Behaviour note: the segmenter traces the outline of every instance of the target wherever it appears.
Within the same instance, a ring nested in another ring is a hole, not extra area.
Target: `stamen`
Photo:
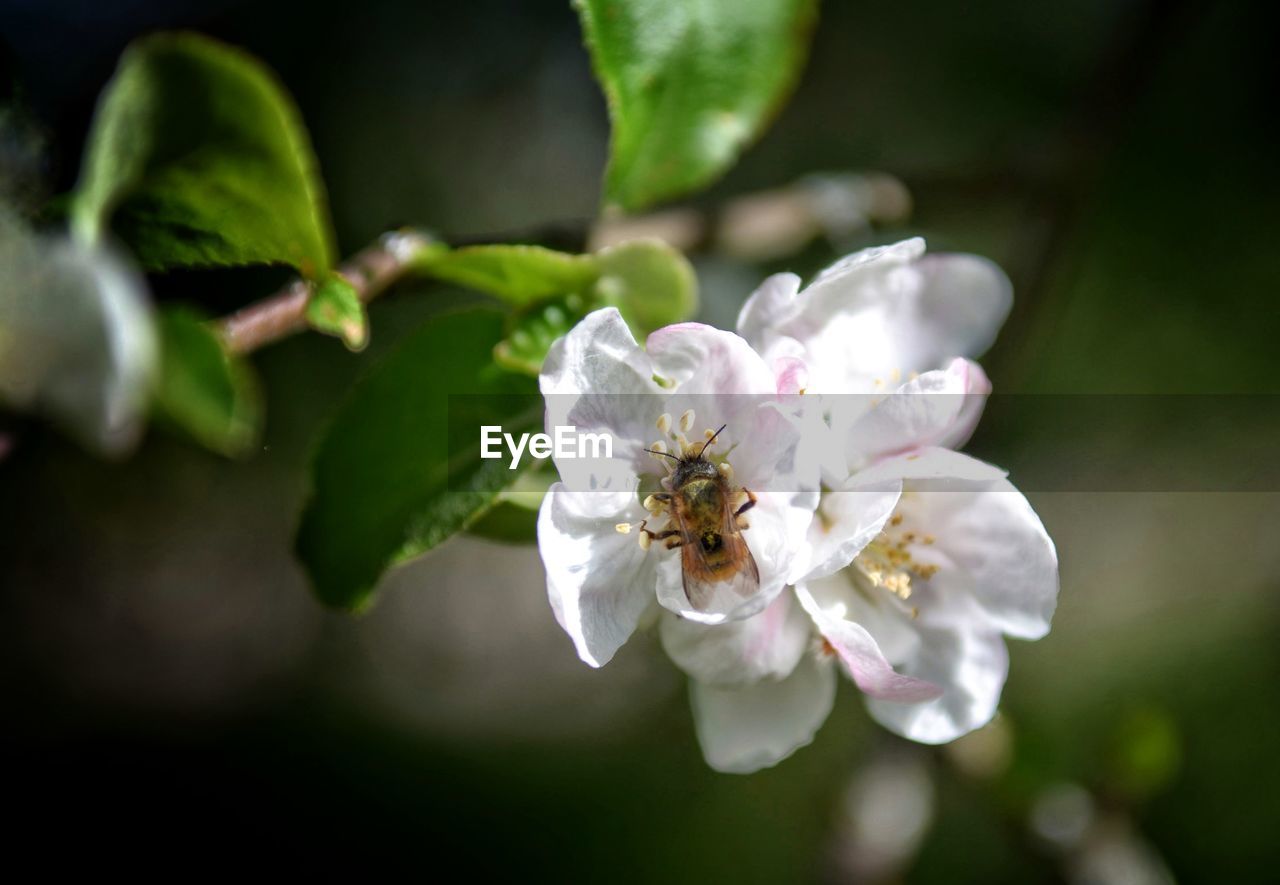
[[[638,537],[638,543],[640,548],[644,551],[646,551],[650,548],[652,536],[647,532],[641,532]]]
[[[903,524],[903,515],[895,512],[888,521],[886,530],[873,539],[855,559],[853,565],[871,586],[883,588],[905,601],[911,597],[913,580],[929,581],[939,570],[939,565],[919,562],[914,558],[912,547],[917,544],[927,546],[937,541],[933,535],[918,536],[913,530],[894,535],[890,530]],[[912,618],[919,614],[912,608]]]
[[[656,424],[657,429],[664,435],[668,434],[670,432],[672,425],[672,419],[671,415],[667,413],[663,413],[658,418]]]
[[[726,461],[718,464],[718,471],[723,478],[728,481],[732,481],[734,477],[734,472],[730,463]]]
[[[653,443],[648,447],[650,451],[651,456],[660,461],[669,460],[664,457],[668,452],[665,442],[660,440]]]
[[[695,420],[695,414],[693,409],[687,409],[681,416],[679,422],[679,427],[682,432],[687,433],[693,425]]]
[[[615,530],[621,534],[629,534],[633,526],[631,523],[627,523],[619,523],[615,525]]]

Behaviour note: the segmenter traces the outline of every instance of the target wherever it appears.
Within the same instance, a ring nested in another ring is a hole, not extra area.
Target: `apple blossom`
[[[594,311],[551,348],[539,381],[545,399],[547,429],[570,424],[580,432],[607,433],[612,437],[612,458],[554,459],[562,480],[550,488],[539,513],[538,540],[547,573],[548,595],[558,621],[573,640],[581,659],[595,667],[607,662],[657,603],[686,619],[706,623],[733,621],[758,613],[799,577],[797,556],[817,502],[817,471],[797,458],[799,435],[778,407],[793,393],[793,361],[782,360],[777,375],[738,335],[689,322],[656,331],[639,347],[616,308]],[[707,451],[732,476],[734,486],[751,490],[758,498],[743,536],[758,569],[759,582],[746,597],[726,589],[696,608],[685,594],[680,552],[650,542],[655,535],[645,526],[660,516],[654,498],[668,480],[670,458],[649,452],[665,452],[668,441],[684,454]],[[713,441],[711,427],[692,444],[684,434],[693,432],[695,419],[723,429]]]

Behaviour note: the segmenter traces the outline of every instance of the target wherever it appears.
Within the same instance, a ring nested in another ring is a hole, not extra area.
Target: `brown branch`
[[[295,280],[273,295],[245,307],[215,322],[215,326],[232,353],[246,354],[308,328],[305,311],[313,286],[305,280]],[[380,295],[409,272],[413,266],[436,242],[421,233],[405,230],[385,234],[375,243],[356,254],[337,269],[355,288],[361,301],[368,302]]]

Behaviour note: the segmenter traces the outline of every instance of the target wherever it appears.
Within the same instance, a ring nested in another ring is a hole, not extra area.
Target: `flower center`
[[[938,565],[918,562],[912,552],[915,545],[930,546],[936,541],[932,535],[919,535],[912,531],[900,529],[904,517],[896,512],[888,521],[884,530],[872,540],[854,560],[853,567],[873,587],[886,589],[904,602],[911,597],[913,580],[928,580],[939,570]]]

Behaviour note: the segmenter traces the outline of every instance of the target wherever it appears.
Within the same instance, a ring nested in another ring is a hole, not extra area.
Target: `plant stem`
[[[249,305],[215,322],[215,326],[230,351],[237,354],[246,354],[308,328],[305,312],[313,288],[310,282],[299,278],[267,298]],[[336,271],[352,284],[362,302],[369,302],[406,275],[421,258],[437,245],[437,241],[421,233],[405,230],[387,233],[342,264]]]

